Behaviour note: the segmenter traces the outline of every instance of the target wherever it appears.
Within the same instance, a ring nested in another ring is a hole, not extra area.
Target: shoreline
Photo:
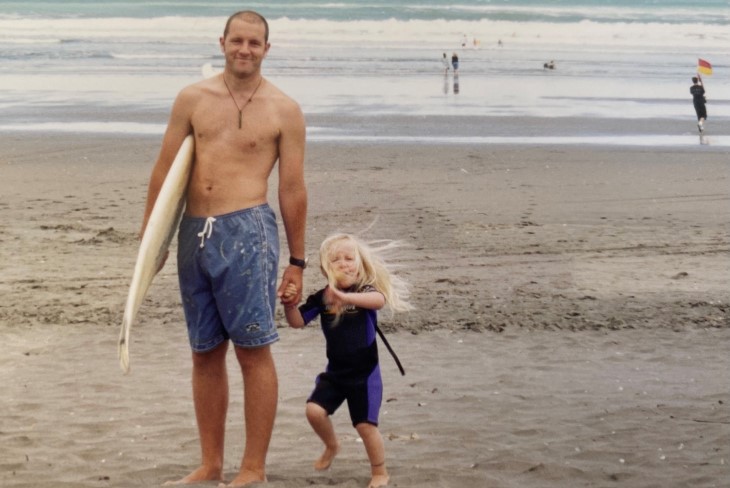
[[[321,114],[305,114],[308,125],[308,140],[310,145],[333,144],[362,146],[376,144],[396,146],[421,145],[475,146],[479,147],[528,145],[535,147],[583,146],[588,147],[639,148],[694,150],[700,145],[702,151],[724,151],[730,144],[730,119],[713,118],[708,121],[705,133],[699,134],[692,117],[684,119],[627,119],[605,118],[473,116],[373,115],[364,116]],[[7,120],[17,119],[18,123],[6,122],[0,125],[0,137],[10,140],[21,136],[34,138],[42,135],[63,138],[89,137],[106,139],[111,137],[138,138],[161,138],[166,126],[168,113],[161,110],[132,109],[108,112],[95,107],[85,110],[57,108],[52,110],[35,110],[10,112]]]

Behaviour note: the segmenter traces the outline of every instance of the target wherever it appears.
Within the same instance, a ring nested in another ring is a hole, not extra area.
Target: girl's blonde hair
[[[402,245],[399,241],[387,240],[381,240],[366,242],[351,234],[337,233],[329,236],[321,243],[319,254],[321,271],[332,288],[336,287],[335,273],[332,268],[330,256],[338,244],[350,243],[354,246],[358,277],[355,285],[358,289],[368,285],[372,286],[384,295],[386,303],[392,312],[397,312],[413,310],[414,306],[409,303],[410,288],[408,283],[394,273],[394,266],[386,262],[386,257]]]

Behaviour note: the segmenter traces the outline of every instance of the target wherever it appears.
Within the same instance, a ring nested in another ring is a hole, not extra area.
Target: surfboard
[[[222,72],[222,70],[214,68],[212,64],[213,63],[206,63],[201,67],[201,71],[203,78],[209,78],[218,74]]]
[[[181,145],[164,181],[152,210],[144,233],[142,237],[124,311],[118,345],[118,354],[121,367],[125,374],[129,372],[130,367],[129,354],[130,331],[136,316],[178,227],[184,209],[186,191],[194,157],[194,135],[188,135]]]

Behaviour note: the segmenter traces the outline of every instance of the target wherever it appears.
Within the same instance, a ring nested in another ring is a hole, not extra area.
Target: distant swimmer
[[[693,103],[698,121],[698,128],[700,133],[703,133],[704,129],[704,124],[707,118],[705,91],[701,77],[698,73],[696,77],[692,77],[693,84],[690,88],[690,92],[693,97]]]
[[[552,70],[555,69],[555,65],[554,60],[551,60],[551,61],[544,63],[543,68]]]

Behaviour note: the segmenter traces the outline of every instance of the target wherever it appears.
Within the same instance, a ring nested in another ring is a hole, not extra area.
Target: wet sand
[[[417,310],[404,316],[381,315],[382,324],[408,372],[404,378],[382,348],[385,394],[381,423],[393,486],[496,487],[631,486],[726,486],[730,481],[729,332],[730,282],[730,171],[724,151],[617,147],[368,144],[312,144],[308,148],[307,165],[310,205],[307,243],[314,265],[306,273],[307,293],[322,285],[314,257],[321,238],[335,230],[357,232],[372,225],[367,237],[405,240],[403,275],[412,283]],[[0,357],[0,411],[0,485],[10,487],[154,486],[186,474],[197,465],[199,451],[190,390],[190,360],[172,259],[155,281],[132,332],[130,376],[122,376],[116,357],[116,341],[136,251],[136,242],[150,168],[158,149],[158,136],[0,134],[0,260],[2,264],[0,336],[6,350]],[[279,310],[281,341],[273,347],[281,380],[279,410],[268,462],[269,487],[367,486],[367,459],[344,410],[334,417],[344,448],[329,471],[317,473],[310,466],[321,449],[304,416],[304,401],[325,361],[323,339],[316,327],[301,331],[286,329]],[[240,380],[231,361],[232,396],[227,439],[226,476],[232,478],[242,451]]]

